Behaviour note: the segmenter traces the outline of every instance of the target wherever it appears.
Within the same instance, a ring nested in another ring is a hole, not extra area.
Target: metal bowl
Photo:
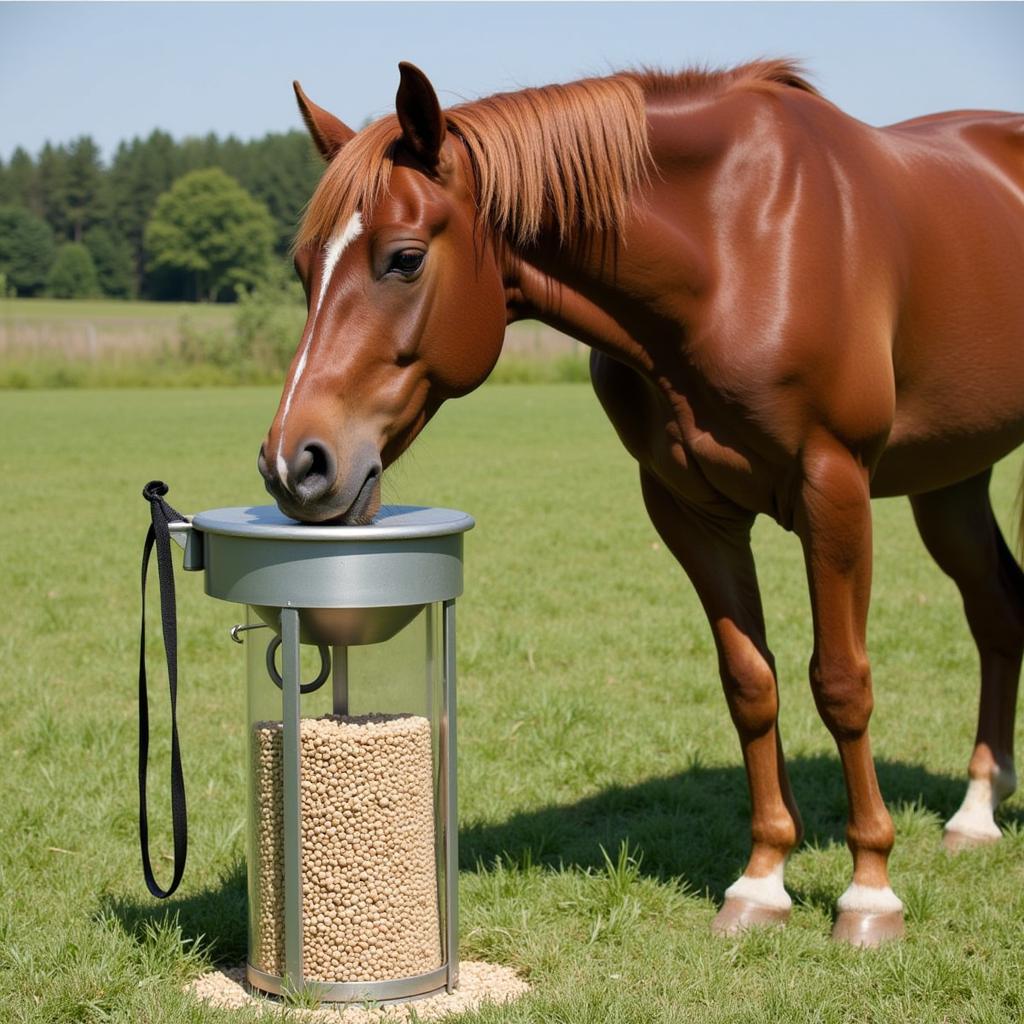
[[[412,605],[353,608],[299,608],[300,638],[301,643],[317,645],[347,646],[379,643],[390,639],[413,620],[425,605]],[[253,605],[253,610],[268,627],[280,633],[280,607]]]

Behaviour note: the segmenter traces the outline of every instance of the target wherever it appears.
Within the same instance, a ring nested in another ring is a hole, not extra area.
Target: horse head
[[[300,111],[328,167],[312,199],[296,241],[295,265],[307,295],[308,318],[286,379],[278,410],[259,454],[258,466],[269,491],[285,514],[307,522],[368,523],[380,506],[380,474],[409,446],[444,400],[470,392],[486,378],[499,356],[506,322],[504,285],[495,243],[482,227],[475,201],[473,171],[463,146],[449,129],[431,84],[420,70],[403,62],[395,116],[384,117],[357,134],[307,98],[295,82]]]

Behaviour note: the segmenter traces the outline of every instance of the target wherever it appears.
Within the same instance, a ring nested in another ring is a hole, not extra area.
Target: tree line
[[[158,129],[148,136],[121,143],[107,164],[93,140],[85,135],[67,144],[46,144],[35,158],[19,147],[6,162],[0,160],[0,295],[75,297],[98,296],[171,300],[232,300],[240,289],[260,282],[287,251],[300,214],[323,170],[305,132],[272,133],[250,142],[210,135],[178,141]]]

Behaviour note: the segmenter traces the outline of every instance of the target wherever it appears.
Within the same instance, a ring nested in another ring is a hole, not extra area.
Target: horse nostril
[[[310,463],[308,471],[308,475],[332,476],[332,461],[326,447],[316,442],[306,445],[305,452],[310,458]]]
[[[260,474],[266,482],[269,482],[271,476],[265,453],[265,445],[261,445],[257,462],[257,467]]]
[[[311,440],[306,443],[292,462],[289,468],[292,487],[298,497],[307,502],[316,501],[329,491],[334,482],[336,471],[334,458],[327,446],[319,441]]]

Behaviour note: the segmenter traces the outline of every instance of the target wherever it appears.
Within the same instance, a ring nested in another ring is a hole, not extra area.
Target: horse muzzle
[[[332,446],[317,438],[308,438],[301,442],[287,458],[281,451],[274,460],[268,457],[266,443],[261,448],[258,459],[258,468],[267,489],[284,515],[303,522],[312,523],[364,524],[369,522],[380,508],[380,481],[382,470],[380,457],[373,445],[365,445],[354,452],[343,472],[339,470],[339,460]]]

